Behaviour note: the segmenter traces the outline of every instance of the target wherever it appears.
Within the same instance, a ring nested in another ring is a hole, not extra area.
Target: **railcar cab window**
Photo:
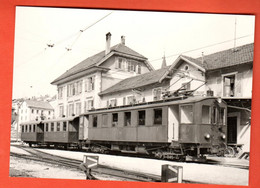
[[[211,121],[210,116],[210,106],[202,105],[202,124],[210,124],[210,119]]]
[[[217,108],[215,107],[213,107],[212,118],[212,123],[215,124],[217,123]]]
[[[113,113],[112,116],[112,125],[113,127],[117,126],[118,122],[118,113]]]
[[[193,123],[193,105],[182,105],[184,106],[180,106],[180,108],[181,114],[180,112],[181,118],[180,116],[181,120],[181,123],[188,124]]]
[[[131,112],[126,112],[124,113],[125,117],[125,126],[130,126],[131,124]]]
[[[219,120],[219,124],[224,125],[226,124],[225,119],[225,108],[220,108],[220,112],[219,116],[220,114]]]
[[[93,115],[93,127],[97,127],[97,115]]]
[[[154,109],[154,124],[157,125],[161,125],[162,123],[162,109]]]
[[[141,110],[143,111],[138,111],[139,122],[138,120],[139,124],[140,125],[142,125],[140,126],[145,125],[145,119],[146,113],[145,115],[145,110]]]

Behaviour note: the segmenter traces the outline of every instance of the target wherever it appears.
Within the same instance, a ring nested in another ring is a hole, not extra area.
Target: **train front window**
[[[217,111],[216,107],[213,107],[212,118],[212,123],[215,124],[217,123]]]
[[[180,108],[181,114],[180,112],[181,116],[181,123],[188,124],[193,122],[193,106],[191,105],[183,105],[185,106],[181,106]]]
[[[154,109],[154,124],[161,125],[162,123],[162,109]]]
[[[125,126],[130,126],[131,124],[131,112],[125,112]]]
[[[144,110],[142,111],[138,111],[139,119],[139,125],[145,125],[145,111]]]
[[[202,124],[210,124],[210,106],[203,105],[202,108]]]
[[[225,108],[220,108],[220,113],[219,124],[224,125],[226,124],[225,119]]]

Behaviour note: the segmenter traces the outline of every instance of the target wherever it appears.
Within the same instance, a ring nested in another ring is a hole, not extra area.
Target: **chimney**
[[[125,45],[125,36],[121,36],[121,44],[124,45]]]
[[[105,55],[107,55],[110,51],[111,38],[111,34],[109,31],[106,35],[106,42]]]

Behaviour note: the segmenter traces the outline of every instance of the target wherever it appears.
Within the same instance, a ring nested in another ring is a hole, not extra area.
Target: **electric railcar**
[[[93,152],[102,152],[100,153],[115,151],[115,152],[138,153],[153,155],[158,158],[175,159],[183,159],[186,157],[199,158],[206,154],[222,154],[226,148],[227,116],[227,107],[226,103],[213,97],[182,97],[173,99],[133,105],[115,107],[111,108],[91,110],[79,116],[70,118],[64,118],[57,120],[44,120],[35,125],[40,128],[34,129],[29,129],[30,123],[26,123],[22,125],[22,141],[30,143],[43,144],[68,147],[71,146],[83,147]],[[44,135],[39,138],[35,136],[31,139],[29,139],[30,130],[34,130],[35,134],[40,133]],[[73,136],[68,136],[73,133]]]

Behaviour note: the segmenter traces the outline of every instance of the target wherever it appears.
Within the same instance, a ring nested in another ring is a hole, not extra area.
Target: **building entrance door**
[[[234,117],[228,117],[227,124],[227,143],[230,144],[236,144],[237,142],[237,118],[236,116]]]

